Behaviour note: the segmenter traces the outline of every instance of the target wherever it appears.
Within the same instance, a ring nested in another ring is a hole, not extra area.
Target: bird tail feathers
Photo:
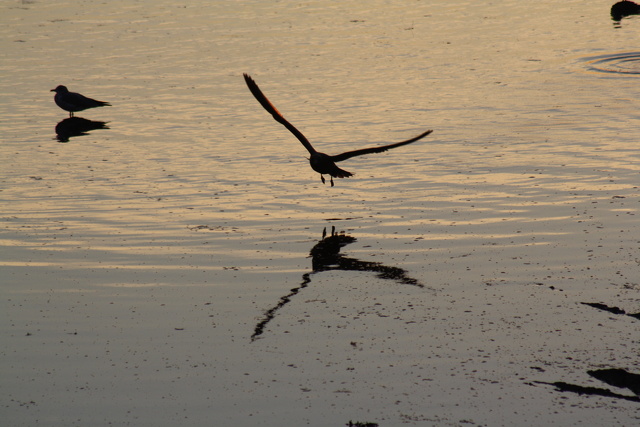
[[[331,176],[337,178],[347,178],[353,176],[353,173],[347,171],[336,167],[334,171],[332,171]]]

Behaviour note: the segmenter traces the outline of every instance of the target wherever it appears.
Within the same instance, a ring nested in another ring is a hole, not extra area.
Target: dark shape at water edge
[[[582,302],[582,304],[596,308],[605,311],[612,313],[612,314],[625,315],[639,319],[640,319],[640,313],[630,314],[624,310],[617,307],[610,307],[605,304],[601,303],[592,303]]]
[[[592,303],[582,302],[582,304],[586,305],[605,311],[615,314],[625,314],[627,313],[623,310],[617,307],[611,307],[601,303]]]
[[[593,395],[616,398],[629,401],[640,402],[640,397],[636,396],[629,396],[615,393],[607,389],[595,387],[587,387],[558,381],[558,382],[549,383],[549,382],[536,381],[536,383],[541,384],[551,385],[556,387],[559,392],[571,392],[583,395]]]
[[[79,136],[88,135],[88,132],[99,129],[109,129],[107,122],[90,120],[79,117],[71,117],[63,120],[55,126],[55,130],[58,142],[68,142],[70,138]]]
[[[640,375],[631,373],[623,369],[613,368],[609,369],[593,370],[586,372],[592,377],[604,382],[609,385],[620,388],[624,388],[628,389],[637,395],[640,395]]]
[[[326,227],[323,231],[322,239],[311,249],[310,254],[312,261],[312,271],[303,275],[301,284],[279,299],[277,304],[265,312],[261,319],[254,328],[254,332],[251,336],[252,342],[263,333],[266,326],[275,316],[278,311],[311,282],[311,275],[320,272],[332,270],[360,271],[375,272],[379,278],[393,280],[400,283],[425,288],[418,280],[408,276],[406,270],[396,267],[390,267],[378,262],[361,261],[357,259],[346,257],[340,253],[341,248],[356,241],[356,238],[342,233],[335,234],[335,227],[332,227],[331,235],[326,238]]]
[[[631,1],[626,0],[615,3],[611,8],[611,16],[614,21],[619,21],[623,18],[627,16],[640,14],[640,5],[639,5]]]
[[[620,368],[607,368],[609,369],[587,370],[588,375],[611,386],[630,390],[636,396],[627,395],[614,392],[606,388],[595,387],[572,384],[561,381],[552,382],[534,381],[534,383],[556,386],[557,391],[576,393],[580,395],[594,395],[614,398],[636,402],[640,402],[640,374],[632,373]],[[610,307],[605,304],[599,303],[587,303],[583,302],[582,304],[589,306],[611,313],[618,315],[625,315],[637,318],[638,314],[628,314],[623,310],[617,307]],[[539,371],[544,372],[544,370]]]
[[[593,370],[587,371],[590,376],[612,386],[620,388],[626,388],[633,392],[636,396],[625,395],[611,391],[611,390],[604,388],[576,385],[560,381],[552,382],[535,381],[535,383],[555,386],[558,392],[572,392],[581,395],[594,395],[619,399],[636,402],[640,402],[640,375],[629,372],[623,369],[615,368],[608,369]]]

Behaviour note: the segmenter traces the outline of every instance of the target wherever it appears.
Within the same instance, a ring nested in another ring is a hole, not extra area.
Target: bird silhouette
[[[350,151],[337,155],[329,155],[316,151],[309,141],[299,130],[286,120],[283,116],[262,92],[256,83],[248,74],[244,73],[244,79],[250,91],[267,112],[271,114],[275,120],[285,126],[303,145],[310,153],[309,161],[312,169],[320,174],[322,182],[325,183],[324,173],[330,175],[330,180],[331,186],[334,186],[333,178],[347,178],[354,174],[339,168],[335,163],[357,156],[373,153],[377,153],[386,151],[390,149],[415,142],[430,134],[433,130],[429,130],[411,139],[393,144]]]
[[[87,109],[105,106],[110,106],[111,104],[107,102],[100,101],[86,97],[78,93],[70,92],[65,85],[60,85],[50,91],[56,92],[54,99],[55,103],[62,109],[67,111],[70,113],[70,117],[74,117],[74,112],[82,111]]]

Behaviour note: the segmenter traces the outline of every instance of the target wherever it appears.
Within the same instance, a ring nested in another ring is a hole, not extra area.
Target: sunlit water
[[[71,2],[7,1],[2,3],[0,106],[2,121],[2,334],[2,418],[12,425],[128,425],[341,426],[351,420],[391,425],[631,425],[637,422],[637,401],[562,393],[541,382],[608,388],[588,375],[587,370],[618,367],[638,374],[637,319],[596,310],[580,302],[596,302],[638,313],[640,228],[638,224],[640,16],[612,22],[607,2],[366,2],[358,6],[345,2]],[[246,88],[241,73],[249,72],[276,106],[321,150],[330,154],[403,140],[430,128],[435,131],[423,141],[385,153],[353,158],[339,165],[356,176],[325,186],[309,167],[303,146],[263,110]],[[360,266],[371,262],[403,270],[424,287],[413,286],[367,271],[330,269],[313,272],[310,251],[333,225],[356,239],[340,252]],[[108,126],[59,143],[54,128],[69,115],[54,104],[51,89],[59,85],[114,105],[75,114]],[[255,340],[250,339],[265,313],[298,287]]]

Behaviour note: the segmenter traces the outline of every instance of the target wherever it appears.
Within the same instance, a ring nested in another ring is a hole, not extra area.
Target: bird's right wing
[[[348,159],[352,157],[366,154],[383,152],[388,150],[394,148],[411,143],[417,141],[430,134],[433,130],[429,130],[417,136],[408,140],[392,144],[376,147],[361,149],[347,152],[337,155],[330,157],[335,162],[339,162]]]
[[[262,92],[255,82],[248,74],[244,73],[243,75],[246,83],[249,89],[254,96],[263,107],[267,111],[272,115],[275,120],[285,126],[305,147],[313,155],[316,151],[305,136],[301,132],[285,119],[281,113],[277,109]]]

